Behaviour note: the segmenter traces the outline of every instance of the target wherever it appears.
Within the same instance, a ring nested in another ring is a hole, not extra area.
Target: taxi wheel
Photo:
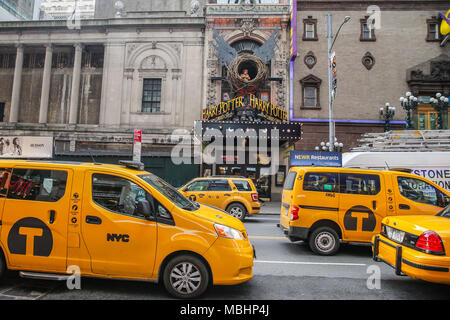
[[[327,227],[320,227],[313,231],[309,238],[309,245],[312,251],[317,254],[322,255],[332,255],[336,254],[340,246],[340,242],[339,237],[335,230],[331,228]]]
[[[171,295],[177,298],[188,299],[196,298],[202,295],[208,287],[210,282],[208,270],[203,261],[196,257],[191,255],[180,255],[169,261],[164,271],[163,282],[166,289]]]
[[[244,206],[242,204],[238,203],[232,203],[227,207],[226,211],[232,216],[239,219],[239,220],[244,221],[246,216],[246,210]]]

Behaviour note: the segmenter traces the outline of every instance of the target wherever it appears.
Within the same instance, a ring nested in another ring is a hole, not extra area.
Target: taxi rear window
[[[285,182],[283,188],[285,190],[293,190],[296,177],[297,173],[294,171],[290,171],[292,172],[289,172],[285,180]]]
[[[252,191],[252,189],[248,181],[242,180],[232,180],[233,184],[237,187],[238,191]]]

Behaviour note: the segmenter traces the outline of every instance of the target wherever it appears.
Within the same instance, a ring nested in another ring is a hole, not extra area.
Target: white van
[[[410,169],[412,173],[430,180],[450,192],[450,152],[350,152],[343,154],[342,165],[345,168],[377,169],[381,170],[398,169]]]

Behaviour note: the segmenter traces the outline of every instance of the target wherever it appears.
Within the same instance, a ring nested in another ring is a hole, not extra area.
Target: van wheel
[[[317,254],[322,255],[332,255],[336,254],[340,246],[340,242],[339,237],[335,230],[331,228],[327,227],[320,227],[313,231],[309,238],[309,245],[312,251]]]
[[[176,257],[169,261],[164,271],[163,282],[166,289],[171,295],[177,298],[188,299],[193,299],[202,295],[208,287],[210,280],[208,271],[203,261],[194,256],[188,255],[182,255]]]
[[[6,272],[6,262],[4,257],[0,249],[0,281],[2,280]]]
[[[246,210],[244,206],[242,204],[238,203],[233,203],[229,205],[226,210],[230,215],[237,218],[242,221],[244,221],[246,216]]]

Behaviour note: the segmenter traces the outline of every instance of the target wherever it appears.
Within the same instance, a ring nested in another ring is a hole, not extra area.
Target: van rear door
[[[292,204],[295,184],[297,177],[297,170],[290,170],[286,177],[285,182],[283,187],[282,198],[282,203],[280,215],[280,225],[286,229],[289,229],[290,225],[290,218],[289,214],[290,212],[290,208]]]

